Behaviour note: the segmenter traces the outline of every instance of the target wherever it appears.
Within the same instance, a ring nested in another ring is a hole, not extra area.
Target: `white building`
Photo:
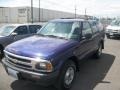
[[[31,22],[31,8],[29,7],[0,7],[0,23],[22,23]],[[45,9],[41,8],[40,11],[40,21],[47,21],[53,19],[59,18],[63,18],[74,17],[75,15],[72,13],[65,12],[52,10]],[[39,9],[37,8],[33,8],[33,21],[35,22],[39,22]],[[80,16],[78,15],[76,16],[78,17]]]

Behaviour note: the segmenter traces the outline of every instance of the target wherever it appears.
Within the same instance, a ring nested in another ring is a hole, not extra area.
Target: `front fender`
[[[72,48],[60,54],[51,61],[54,67],[54,70],[61,70],[61,69],[66,61],[70,59],[70,58],[74,56],[74,52],[73,54],[74,50],[74,48]]]

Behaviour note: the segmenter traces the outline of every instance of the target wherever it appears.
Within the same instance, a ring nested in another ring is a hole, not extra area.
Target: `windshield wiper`
[[[51,35],[46,35],[44,36],[53,37],[57,37],[59,36]]]
[[[46,35],[40,34],[35,34],[40,36],[44,36]]]
[[[65,37],[61,37],[53,35],[44,35],[46,36],[55,38],[66,39]]]

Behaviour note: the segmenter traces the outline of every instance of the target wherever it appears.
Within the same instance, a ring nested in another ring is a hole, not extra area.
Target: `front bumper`
[[[55,83],[59,73],[57,72],[59,71],[57,71],[50,73],[42,73],[38,72],[40,73],[37,72],[25,70],[14,66],[10,64],[3,59],[2,62],[3,65],[5,69],[8,74],[9,75],[14,77],[15,79],[17,75],[17,79],[23,78],[27,80],[33,81],[39,84],[44,86],[48,86],[54,84]],[[15,77],[15,75],[13,75],[13,72],[11,72],[12,74],[9,73],[8,69],[10,69],[15,72],[17,72]]]

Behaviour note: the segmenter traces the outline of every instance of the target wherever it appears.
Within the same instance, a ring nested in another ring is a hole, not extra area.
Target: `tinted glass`
[[[29,34],[28,33],[28,31],[27,26],[19,26],[14,32],[18,34],[19,35]]]
[[[37,33],[38,29],[39,31],[41,27],[40,25],[30,25],[29,28],[30,33]]]

